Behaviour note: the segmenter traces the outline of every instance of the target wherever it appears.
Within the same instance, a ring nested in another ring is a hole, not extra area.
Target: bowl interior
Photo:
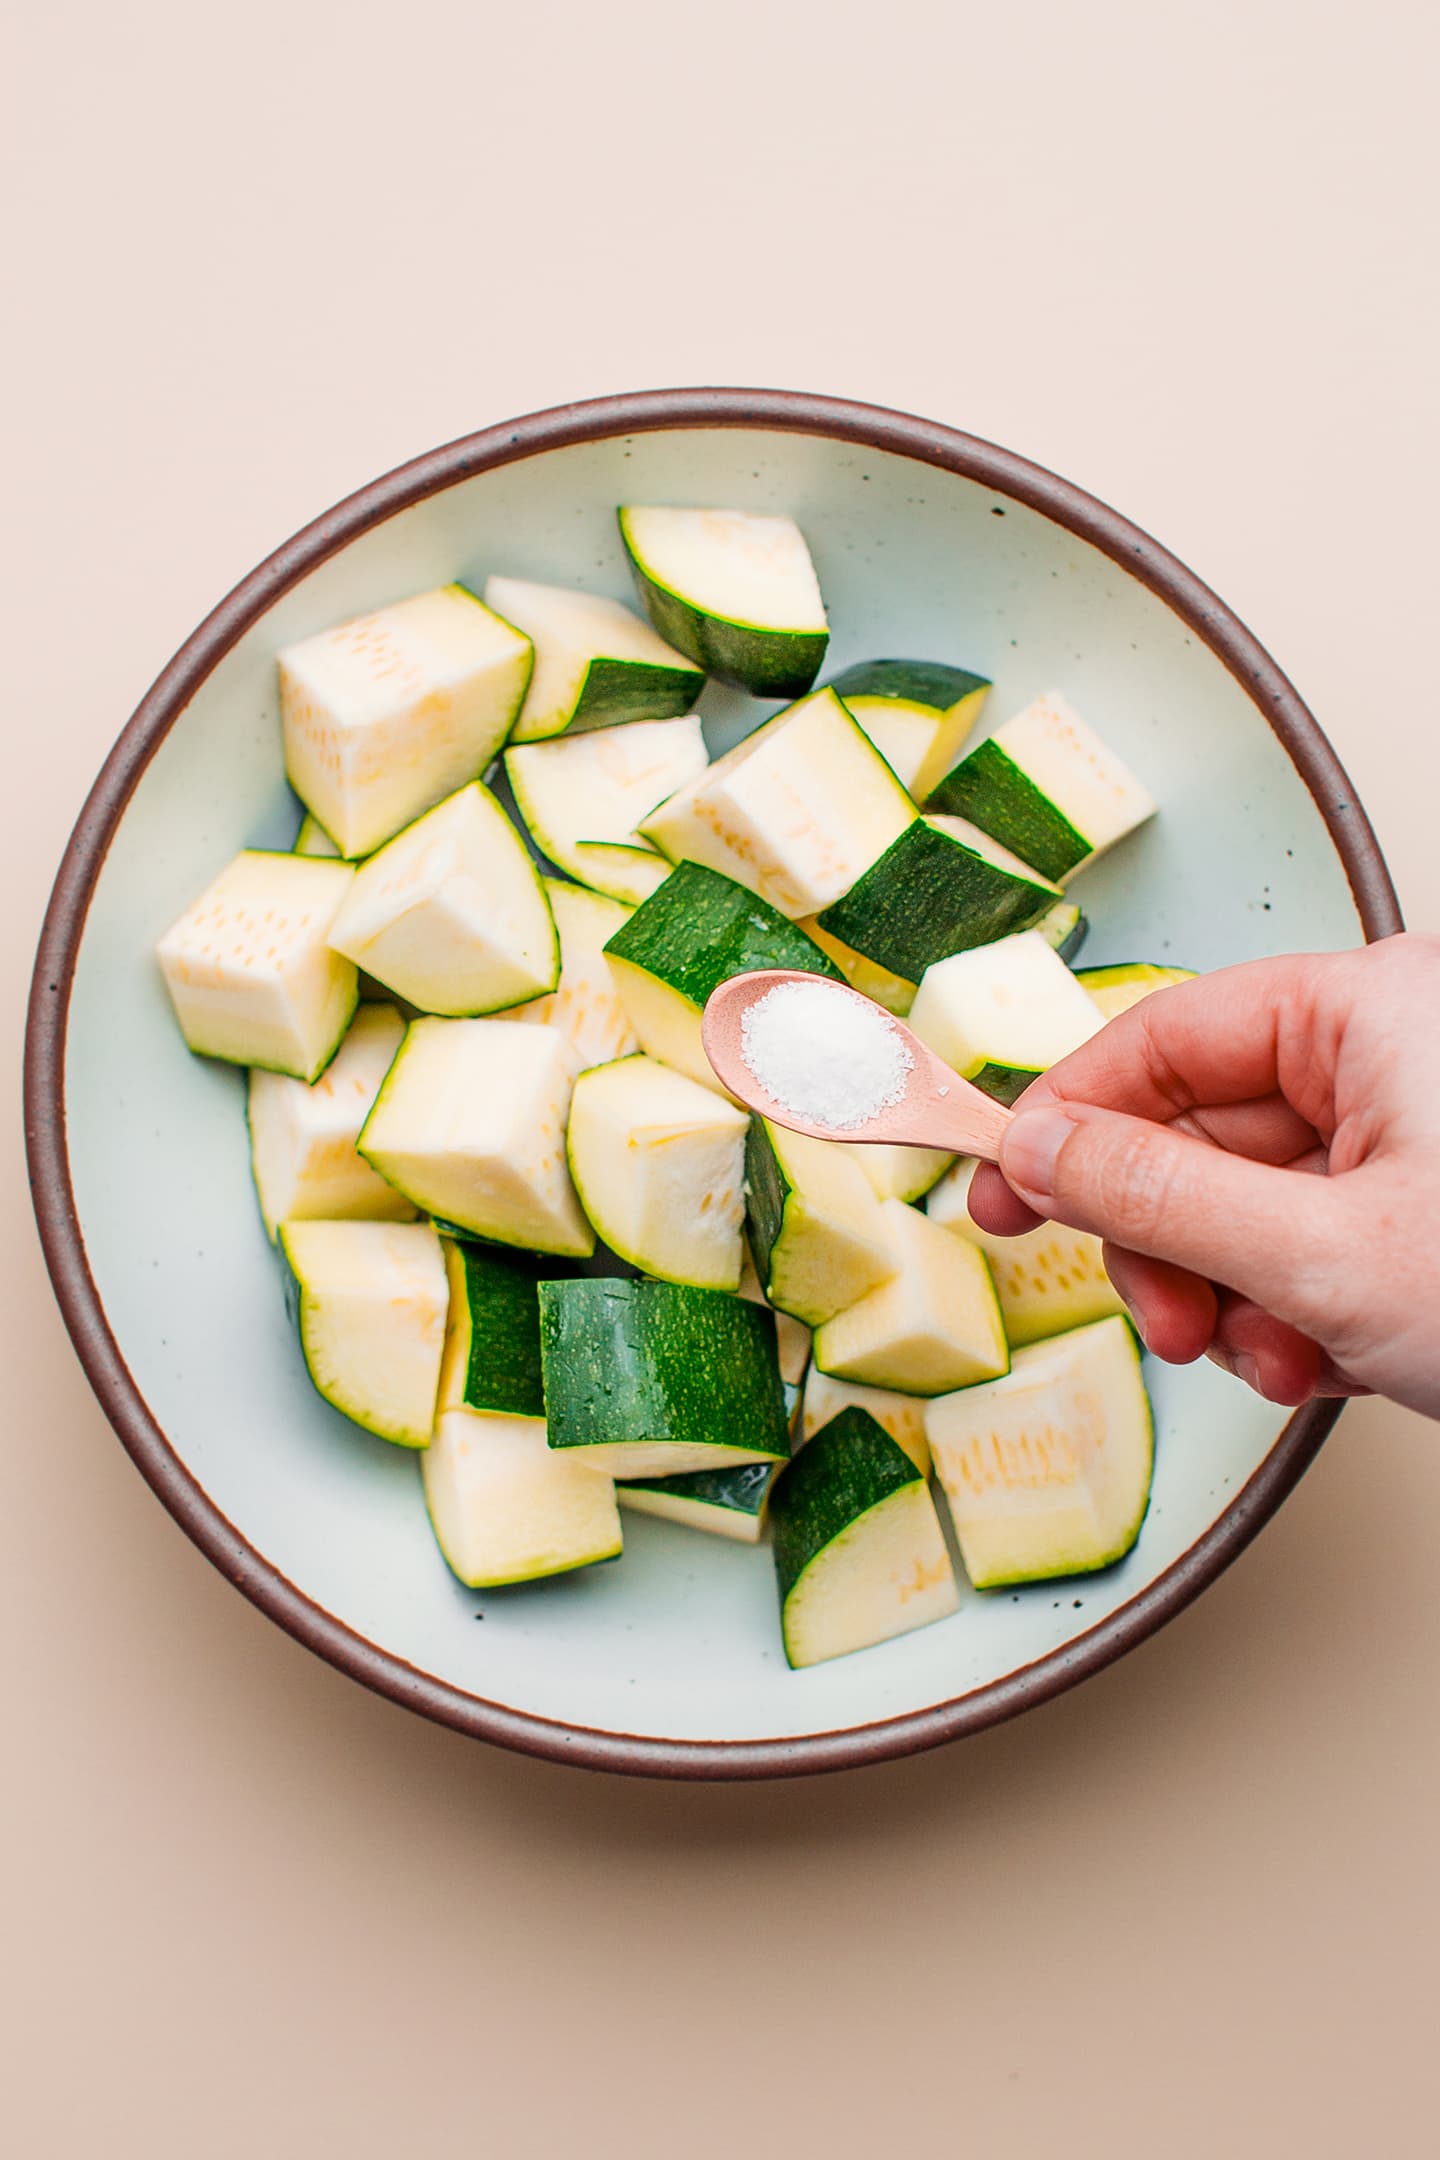
[[[448,487],[355,540],[277,599],[203,684],[143,774],[109,850],[84,930],[71,1006],[65,1085],[74,1187],[90,1266],[112,1331],[154,1419],[213,1504],[274,1569],[362,1639],[453,1688],[531,1716],[661,1740],[766,1740],[835,1732],[948,1703],[1071,1645],[1163,1575],[1231,1504],[1275,1443],[1285,1416],[1208,1367],[1149,1369],[1159,1432],[1153,1504],[1137,1547],[1123,1565],[1095,1578],[965,1598],[950,1621],[797,1676],[780,1655],[770,1555],[628,1515],[624,1562],[536,1588],[477,1595],[451,1579],[429,1534],[414,1457],[352,1429],[309,1386],[250,1189],[242,1075],[189,1057],[178,1037],[150,954],[157,935],[237,848],[290,845],[298,815],[282,774],[274,663],[278,647],[366,608],[457,576],[478,586],[492,569],[628,596],[613,514],[617,501],[718,502],[795,514],[810,538],[833,619],[832,664],[888,652],[949,659],[993,675],[996,720],[1045,688],[1062,687],[1151,785],[1163,815],[1073,887],[1093,920],[1087,963],[1144,958],[1202,968],[1283,949],[1355,942],[1360,927],[1342,866],[1306,786],[1240,684],[1168,606],[1097,549],[993,488],[887,451],[778,430],[678,428],[551,449]],[[701,706],[720,748],[771,708],[712,691]]]

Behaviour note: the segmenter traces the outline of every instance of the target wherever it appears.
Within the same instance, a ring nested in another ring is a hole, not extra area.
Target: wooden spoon
[[[882,1007],[847,986],[813,974],[788,970],[762,970],[733,976],[712,992],[702,1016],[702,1039],[709,1062],[727,1089],[748,1107],[777,1124],[810,1137],[848,1142],[909,1146],[977,1156],[993,1162],[1013,1112],[960,1077],[909,1030]],[[850,998],[873,1013],[900,1037],[913,1059],[902,1098],[860,1125],[839,1128],[810,1119],[772,1098],[743,1059],[742,1022],[746,1010],[776,988],[786,984],[820,985],[837,997]]]

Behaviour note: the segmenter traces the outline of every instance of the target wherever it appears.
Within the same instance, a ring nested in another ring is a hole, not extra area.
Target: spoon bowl
[[[900,1021],[875,1002],[846,985],[800,970],[758,970],[733,976],[711,993],[702,1016],[702,1042],[711,1066],[731,1094],[752,1110],[787,1129],[821,1140],[905,1146],[978,1156],[993,1162],[1012,1112],[959,1076]],[[746,1061],[743,1030],[746,1013],[773,990],[791,985],[817,986],[870,1012],[900,1039],[912,1059],[901,1097],[859,1124],[841,1127],[813,1120],[770,1094]]]

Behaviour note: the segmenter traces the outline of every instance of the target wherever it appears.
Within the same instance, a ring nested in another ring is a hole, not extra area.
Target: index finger
[[[1331,1068],[1316,1049],[1324,1017],[1352,956],[1345,954],[1291,955],[1241,964],[1158,991],[1112,1021],[1028,1088],[1016,1109],[1026,1111],[1051,1101],[1078,1102],[1166,1124],[1196,1108],[1250,1101],[1277,1094],[1295,1106],[1312,1127],[1323,1128],[1331,1102]]]

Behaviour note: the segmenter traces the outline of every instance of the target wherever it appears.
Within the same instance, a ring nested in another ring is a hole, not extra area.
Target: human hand
[[[970,1191],[971,1214],[989,1232],[1015,1236],[1048,1217],[1104,1237],[1106,1265],[1150,1350],[1171,1363],[1207,1355],[1277,1403],[1377,1391],[1440,1418],[1440,938],[1406,933],[1354,952],[1274,958],[1231,968],[1152,994],[1028,1088],[1002,1143],[1000,1169],[981,1166]]]

